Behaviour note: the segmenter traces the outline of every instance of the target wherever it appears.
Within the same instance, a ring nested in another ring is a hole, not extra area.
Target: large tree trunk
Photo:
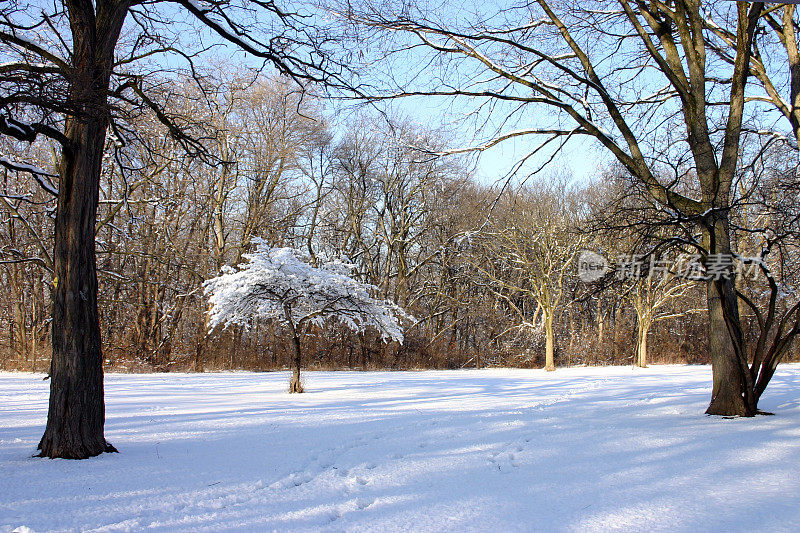
[[[49,408],[46,429],[38,447],[43,457],[81,459],[116,450],[104,439],[105,415],[101,339],[97,303],[97,280],[95,250],[95,229],[102,159],[109,119],[107,96],[115,47],[128,7],[128,1],[98,4],[95,14],[92,4],[67,2],[73,38],[73,71],[69,99],[76,112],[67,118],[64,132],[68,141],[63,148],[59,170],[60,178],[54,241],[54,284]]]
[[[112,449],[104,438],[104,397],[101,343],[97,303],[97,280],[94,243],[100,169],[105,138],[106,121],[95,117],[82,119],[69,119],[67,133],[74,146],[63,151],[57,216],[55,224],[55,283],[52,328],[53,348],[50,375],[50,397],[47,427],[39,445],[41,456],[79,459],[94,456]]]
[[[735,416],[754,416],[756,406],[748,407],[744,393],[746,385],[740,363],[734,349],[733,342],[726,323],[723,312],[723,298],[712,280],[707,285],[708,308],[709,316],[709,346],[712,363],[713,382],[712,391],[712,398],[706,413],[714,415]],[[729,313],[739,309],[735,305],[729,308]]]
[[[756,406],[745,401],[746,377],[734,345],[734,332],[729,328],[729,324],[739,324],[738,302],[735,293],[735,281],[733,270],[729,277],[721,282],[713,279],[707,281],[707,298],[709,318],[709,349],[712,362],[713,383],[711,401],[706,413],[712,415],[735,416],[755,416]],[[713,254],[731,254],[730,239],[727,221],[723,219],[718,221],[707,237],[706,249]],[[727,312],[729,321],[724,317]]]

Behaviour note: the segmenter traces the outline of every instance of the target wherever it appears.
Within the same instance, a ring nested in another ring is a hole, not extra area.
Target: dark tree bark
[[[729,275],[722,279],[709,279],[706,284],[707,301],[709,321],[709,350],[712,362],[712,396],[706,414],[732,416],[754,416],[755,406],[751,410],[746,403],[744,393],[745,387],[741,368],[734,344],[736,340],[726,321],[726,312],[738,325],[739,321],[738,300],[735,294],[735,273],[732,268]],[[711,254],[731,254],[729,226],[726,212],[722,209],[706,230],[704,248]],[[723,190],[723,195],[715,191],[723,199],[715,198],[721,205],[728,206],[727,190]],[[740,331],[738,343],[741,343]],[[712,200],[712,207],[717,207]]]
[[[101,341],[97,303],[97,280],[95,250],[95,226],[103,151],[110,118],[107,97],[116,44],[130,2],[98,2],[97,8],[88,0],[66,1],[70,17],[73,42],[73,57],[70,84],[70,101],[76,105],[76,113],[66,119],[65,134],[67,141],[61,153],[59,193],[55,229],[54,252],[55,282],[52,329],[52,351],[49,410],[46,429],[39,445],[41,457],[80,459],[115,450],[104,438],[105,413]]]
[[[301,357],[301,342],[300,335],[297,329],[300,325],[296,326],[293,322],[290,307],[284,306],[284,312],[288,326],[290,330],[292,343],[294,368],[288,391],[290,393],[303,393],[304,389],[302,385],[300,375],[302,358]]]
[[[347,67],[328,58],[308,31],[304,17],[283,11],[271,1],[251,0],[206,0],[201,4],[190,0],[63,0],[39,3],[34,10],[22,2],[0,2],[0,54],[18,58],[18,63],[4,62],[0,75],[12,92],[0,95],[0,134],[29,144],[44,136],[62,145],[58,192],[45,180],[40,182],[48,193],[58,197],[54,248],[53,343],[51,391],[47,427],[39,445],[43,457],[85,458],[114,449],[103,439],[104,411],[101,341],[98,323],[95,236],[100,174],[106,135],[113,112],[123,118],[131,105],[140,110],[149,109],[189,154],[217,164],[222,162],[204,147],[205,135],[199,139],[149,96],[142,71],[130,66],[139,59],[148,62],[160,54],[169,64],[173,56],[191,63],[195,54],[173,49],[174,43],[158,34],[158,28],[170,25],[175,10],[185,13],[218,38],[251,55],[262,59],[293,79],[340,85],[340,69]],[[117,77],[112,77],[116,48],[127,13],[135,4],[139,15],[138,24],[131,27],[131,42]],[[22,118],[45,117],[32,125],[13,116],[20,112]],[[263,22],[265,17],[272,17],[277,27]],[[300,53],[298,45],[316,53]]]
[[[294,359],[294,364],[293,375],[290,383],[289,390],[290,393],[300,393],[305,392],[301,382],[300,373],[301,369],[300,342],[299,337],[293,336],[292,340]]]
[[[740,366],[733,347],[731,336],[727,334],[727,327],[724,315],[723,305],[726,305],[727,295],[720,293],[719,284],[712,281],[707,284],[707,291],[709,322],[709,346],[712,363],[712,398],[706,413],[713,415],[738,416],[755,416],[755,405],[751,409],[745,401],[745,386]],[[735,312],[738,316],[738,307],[734,301]]]

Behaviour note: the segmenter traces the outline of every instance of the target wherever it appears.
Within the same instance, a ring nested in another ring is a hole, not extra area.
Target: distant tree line
[[[416,317],[402,345],[384,345],[375,334],[327,328],[303,337],[309,368],[469,368],[489,366],[541,367],[659,362],[709,363],[706,331],[705,296],[702,284],[668,276],[619,279],[612,271],[600,283],[586,283],[577,276],[580,251],[594,250],[610,258],[653,250],[653,232],[644,235],[635,217],[656,221],[645,196],[618,169],[608,168],[603,176],[578,177],[560,170],[521,185],[500,179],[476,181],[467,158],[436,155],[454,141],[446,132],[430,129],[407,118],[390,118],[365,112],[354,113],[336,129],[330,126],[321,105],[284,78],[227,74],[225,78],[220,78],[206,107],[199,106],[190,86],[172,108],[212,122],[219,133],[211,146],[221,164],[210,165],[186,152],[146,113],[135,126],[142,141],[136,151],[115,152],[115,138],[108,139],[96,228],[104,367],[119,371],[155,371],[289,368],[294,360],[290,336],[277,324],[266,322],[209,334],[202,282],[218,274],[224,265],[238,265],[256,237],[275,245],[300,248],[312,256],[341,253],[357,266],[357,276]],[[3,259],[1,306],[0,366],[5,369],[45,369],[49,368],[51,292],[55,284],[51,260],[54,200],[30,173],[4,168],[0,249]],[[6,141],[2,151],[24,150],[42,169],[53,168],[57,158],[45,143],[27,147]],[[777,151],[762,171],[759,193],[776,199],[781,154]],[[794,249],[786,249],[781,265],[792,265]],[[739,250],[746,256],[749,237],[743,233]],[[752,217],[764,216],[751,201]]]

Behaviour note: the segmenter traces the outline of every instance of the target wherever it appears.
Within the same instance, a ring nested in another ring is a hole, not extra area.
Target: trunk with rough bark
[[[708,309],[709,315],[709,346],[712,363],[712,398],[706,413],[714,415],[735,416],[752,416],[756,414],[756,405],[748,406],[745,397],[746,384],[744,375],[733,345],[733,341],[724,317],[723,305],[726,299],[721,295],[715,283],[711,281],[707,286]],[[727,310],[738,315],[738,306],[734,305]]]
[[[734,346],[735,335],[739,334],[730,330],[728,323],[739,324],[738,302],[735,293],[735,279],[731,271],[730,277],[720,282],[714,279],[707,281],[707,301],[709,317],[709,348],[712,364],[712,398],[706,413],[712,415],[735,416],[754,416],[756,412],[756,404],[746,401],[746,382],[745,373]],[[706,249],[713,254],[731,254],[730,237],[727,220],[721,219],[707,235]],[[727,312],[729,321],[724,318]]]
[[[50,373],[50,396],[47,427],[39,445],[41,456],[80,459],[112,450],[104,438],[104,398],[101,344],[97,302],[97,280],[94,241],[99,179],[107,121],[102,117],[71,118],[67,125],[67,135],[73,145],[62,153],[58,207],[55,225],[55,250],[54,255],[55,277],[52,330],[53,349]]]
[[[717,165],[708,149],[711,145],[707,130],[703,132],[705,147],[698,145],[693,150],[704,201],[710,219],[705,222],[704,248],[710,253],[731,256],[731,237],[729,220],[731,206],[731,190],[737,166],[742,122],[744,114],[745,90],[749,73],[753,39],[764,4],[754,2],[749,9],[739,4],[737,50],[730,96],[730,108],[722,156],[715,172],[709,171]],[[709,346],[713,374],[712,397],[706,414],[732,416],[754,416],[757,411],[757,399],[753,393],[752,380],[744,347],[735,284],[735,273],[732,268],[721,280],[708,280],[707,285],[707,298],[709,317]],[[687,119],[687,126],[691,126],[691,121]]]
[[[61,151],[59,190],[54,240],[54,284],[49,408],[46,429],[38,447],[42,457],[81,459],[116,450],[104,438],[105,415],[101,339],[97,301],[97,280],[95,250],[95,229],[103,151],[110,118],[106,95],[108,90],[115,48],[128,6],[128,2],[107,2],[97,5],[96,13],[92,5],[67,2],[73,37],[73,69],[69,98],[76,111],[66,121],[64,133],[68,141]]]

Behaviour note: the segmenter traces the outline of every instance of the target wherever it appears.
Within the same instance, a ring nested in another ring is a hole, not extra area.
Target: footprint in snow
[[[356,506],[358,510],[363,510],[374,504],[376,500],[375,499],[359,498],[355,501]]]
[[[346,484],[352,489],[358,486],[363,486],[369,483],[368,479],[358,475],[352,474],[349,474],[346,480]]]
[[[493,469],[496,469],[501,472],[508,472],[513,468],[517,468],[520,466],[515,454],[510,452],[494,452],[489,455],[488,462]]]
[[[342,513],[337,509],[333,509],[327,512],[329,522],[334,522],[341,518],[342,517]]]
[[[301,486],[311,480],[303,476],[297,476],[292,479],[291,482],[295,487]]]
[[[304,471],[306,472],[297,472],[292,474],[281,480],[275,482],[270,485],[269,488],[274,490],[279,489],[284,489],[298,487],[311,481],[314,477],[310,472]]]

